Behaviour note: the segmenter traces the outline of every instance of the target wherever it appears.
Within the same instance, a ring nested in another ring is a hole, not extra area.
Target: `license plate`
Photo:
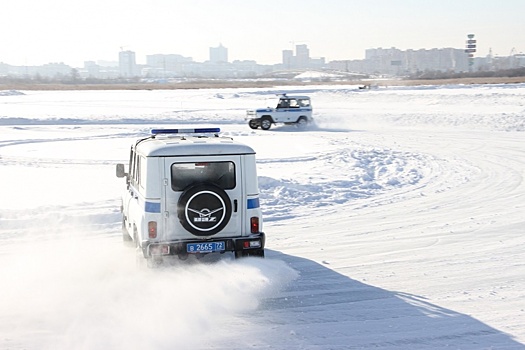
[[[187,252],[190,253],[213,252],[224,251],[225,249],[225,242],[207,242],[205,243],[197,243],[187,244]]]

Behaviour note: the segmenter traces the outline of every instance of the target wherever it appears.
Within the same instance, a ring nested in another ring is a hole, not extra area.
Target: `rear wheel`
[[[269,130],[271,126],[272,122],[272,121],[270,117],[263,117],[261,120],[261,129],[265,130]]]
[[[136,227],[134,224],[133,229],[133,238],[135,249],[135,262],[136,266],[140,268],[146,265],[147,265],[146,257],[145,257],[142,249],[139,243],[138,232]]]
[[[307,123],[307,119],[304,117],[300,117],[297,122],[298,123],[296,123],[298,127],[302,128],[306,127]]]
[[[157,268],[163,265],[163,258],[159,256],[153,256],[146,259],[146,266],[149,268]]]
[[[123,215],[122,220],[122,237],[123,241],[127,243],[132,241],[132,239],[127,230],[126,225],[125,219]]]
[[[254,250],[247,250],[235,251],[235,258],[237,259],[245,257],[257,257],[264,258],[264,249],[256,249]]]

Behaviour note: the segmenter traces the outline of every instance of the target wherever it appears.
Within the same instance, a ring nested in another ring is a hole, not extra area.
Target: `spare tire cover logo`
[[[222,223],[226,215],[226,204],[220,196],[214,192],[205,190],[196,193],[188,199],[185,208],[185,214],[187,222],[190,226],[199,231],[205,232],[214,230],[216,228]]]
[[[232,214],[232,210],[231,201],[228,195],[224,190],[213,184],[209,183],[201,183],[189,187],[180,195],[177,205],[177,215],[183,228],[192,234],[198,236],[210,236],[219,233],[227,226]]]

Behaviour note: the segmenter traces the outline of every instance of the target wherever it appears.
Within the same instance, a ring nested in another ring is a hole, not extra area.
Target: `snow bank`
[[[407,186],[416,186],[424,176],[424,170],[430,166],[426,163],[425,156],[394,151],[390,149],[368,148],[355,144],[348,148],[340,148],[336,151],[312,155],[310,159],[300,159],[300,172],[310,175],[306,178],[299,174],[295,177],[285,179],[262,176],[258,179],[261,192],[261,198],[264,210],[265,220],[288,219],[302,212],[307,208],[312,209],[326,206],[343,205],[360,198],[372,197],[396,189],[400,189]],[[297,164],[289,159],[282,160],[276,158],[272,160],[260,160],[264,174],[270,166],[279,172],[292,173]],[[325,164],[321,168],[318,164]]]
[[[0,96],[13,96],[26,95],[22,92],[17,90],[0,90]]]

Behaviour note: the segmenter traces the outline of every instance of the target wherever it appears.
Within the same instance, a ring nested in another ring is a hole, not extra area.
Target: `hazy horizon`
[[[0,47],[0,63],[34,66],[54,62],[62,62],[71,66],[81,67],[85,61],[116,61],[120,50],[136,51],[137,64],[145,63],[146,55],[159,54],[179,54],[200,63],[209,59],[209,47],[217,47],[220,43],[227,48],[229,60],[254,60],[261,64],[274,64],[282,62],[282,50],[295,48],[297,44],[308,44],[311,57],[325,57],[326,61],[349,59],[364,59],[365,49],[394,47],[400,49],[464,48],[468,33],[475,33],[477,41],[477,57],[485,57],[491,49],[494,55],[505,56],[525,52],[525,26],[520,17],[525,11],[525,2],[518,0],[508,0],[496,3],[488,0],[428,0],[424,2],[409,0],[390,1],[386,0],[364,1],[349,0],[309,1],[290,0],[284,3],[275,0],[257,1],[226,0],[221,2],[210,0],[183,1],[153,0],[145,4],[136,0],[115,0],[109,3],[101,0],[50,0],[44,3],[36,0],[20,0],[3,4],[3,19],[0,24],[3,41]]]

